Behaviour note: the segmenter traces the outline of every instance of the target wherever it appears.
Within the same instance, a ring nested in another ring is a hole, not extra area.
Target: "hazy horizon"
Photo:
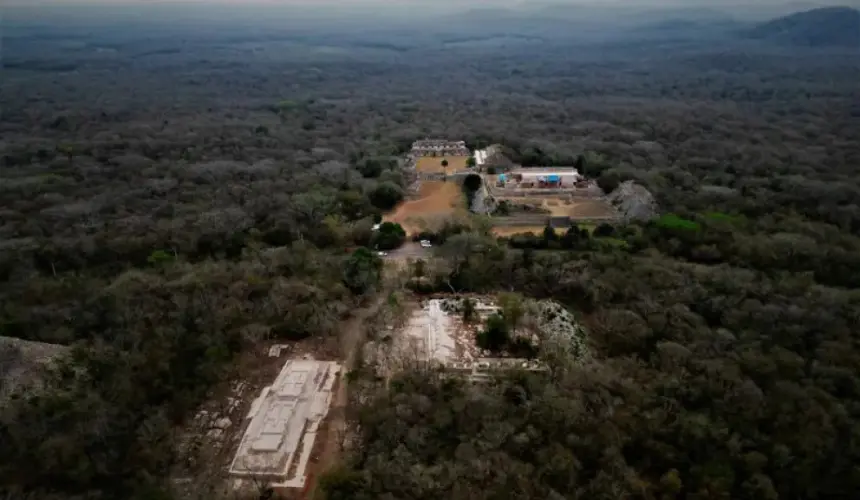
[[[306,19],[315,22],[345,24],[359,20],[389,23],[388,28],[404,23],[431,21],[438,16],[448,16],[476,9],[505,9],[539,13],[541,8],[581,7],[582,11],[570,12],[578,20],[638,20],[637,13],[653,12],[652,20],[658,20],[662,11],[701,13],[706,16],[710,12],[740,20],[764,20],[793,12],[824,6],[842,6],[860,7],[860,0],[844,0],[837,2],[822,0],[758,0],[752,5],[738,0],[454,0],[170,0],[7,0],[3,16],[6,21],[26,23],[30,21],[53,24],[58,21],[91,24],[110,22],[200,23],[260,25],[294,22],[299,23]],[[562,17],[556,20],[574,19]]]

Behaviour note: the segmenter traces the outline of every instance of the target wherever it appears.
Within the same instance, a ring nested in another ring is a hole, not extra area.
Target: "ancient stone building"
[[[434,139],[424,139],[413,142],[411,153],[415,157],[432,156],[470,156],[470,151],[466,146],[465,141],[453,141]]]

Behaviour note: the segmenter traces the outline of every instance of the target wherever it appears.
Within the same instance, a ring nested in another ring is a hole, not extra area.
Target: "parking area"
[[[409,241],[399,248],[392,250],[386,252],[385,259],[396,260],[419,259],[425,259],[431,256],[432,252],[432,248],[424,248],[417,242]]]

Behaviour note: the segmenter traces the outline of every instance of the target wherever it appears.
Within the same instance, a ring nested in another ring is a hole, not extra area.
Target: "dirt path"
[[[357,354],[362,345],[367,319],[375,315],[384,302],[384,297],[379,297],[371,304],[355,312],[353,316],[341,325],[340,353],[343,369],[332,399],[325,430],[319,443],[319,450],[313,464],[308,470],[307,484],[303,497],[308,500],[316,498],[318,477],[337,464],[340,460],[343,450],[343,439],[347,432],[346,411],[349,400],[347,373],[354,368]]]

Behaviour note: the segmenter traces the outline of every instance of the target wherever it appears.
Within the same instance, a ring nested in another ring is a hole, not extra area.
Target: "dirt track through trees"
[[[326,429],[322,436],[318,453],[308,468],[307,486],[300,497],[306,500],[314,499],[320,496],[317,489],[318,482],[322,474],[336,466],[341,459],[347,430],[346,409],[349,402],[347,374],[355,368],[356,355],[362,347],[367,320],[377,314],[386,297],[379,297],[370,305],[355,312],[353,316],[340,326],[340,358],[343,368],[340,378],[336,385],[327,419],[325,423]]]

